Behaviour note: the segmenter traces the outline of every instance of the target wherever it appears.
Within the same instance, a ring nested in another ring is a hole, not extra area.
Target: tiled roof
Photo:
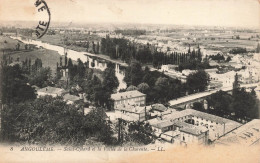
[[[132,90],[134,91],[121,92],[121,93],[112,94],[111,97],[113,100],[118,100],[132,98],[137,97],[144,96],[146,95],[136,90]]]
[[[174,113],[166,115],[162,118],[164,119],[168,119],[175,120],[175,119],[180,118],[186,116],[194,116],[202,118],[208,120],[223,124],[224,123],[233,123],[235,125],[240,125],[240,123],[224,118],[210,114],[202,112],[192,109],[185,109],[185,110],[177,112],[172,112]]]
[[[260,137],[260,119],[255,119],[238,128],[221,137],[220,139],[216,140],[214,144],[217,145],[227,145],[238,144],[245,145],[249,146],[252,145],[258,141],[259,141]]]
[[[180,128],[180,131],[183,132],[194,135],[199,135],[203,133],[202,130],[199,129],[194,126],[192,128],[188,127],[186,127]]]
[[[152,104],[152,109],[162,112],[166,111],[168,109],[162,104],[154,104],[153,106]]]
[[[159,129],[166,127],[167,127],[171,126],[175,123],[168,120],[164,121],[157,121],[159,122],[152,125],[153,126],[157,128],[161,128]]]

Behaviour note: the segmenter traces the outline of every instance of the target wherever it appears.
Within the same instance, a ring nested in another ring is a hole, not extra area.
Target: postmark
[[[37,38],[40,39],[47,31],[49,27],[51,18],[51,14],[47,4],[45,1],[46,0],[36,0],[35,4],[34,4],[37,9],[37,14],[39,15],[39,19],[40,19],[37,26],[36,25],[35,33]]]

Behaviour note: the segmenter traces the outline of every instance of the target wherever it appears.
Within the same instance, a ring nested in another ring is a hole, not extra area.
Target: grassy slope
[[[36,58],[38,58],[42,60],[44,68],[45,67],[49,67],[52,69],[52,73],[54,74],[56,70],[56,63],[59,62],[60,55],[55,51],[45,49],[41,49],[25,50],[24,48],[24,44],[20,42],[21,46],[20,51],[16,51],[15,49],[15,45],[19,42],[16,40],[14,40],[10,38],[2,36],[0,36],[0,58],[2,58],[4,48],[5,49],[10,49],[8,52],[15,61],[16,59],[16,58],[20,57],[20,61],[25,61],[26,59],[27,58],[32,60],[32,64]],[[6,39],[7,43],[3,43]]]

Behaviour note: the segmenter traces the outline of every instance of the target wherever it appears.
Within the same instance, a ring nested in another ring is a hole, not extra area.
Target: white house
[[[121,92],[114,94],[111,95],[111,99],[114,100],[114,108],[117,109],[118,107],[118,105],[122,105],[123,104],[128,105],[132,105],[132,104],[141,106],[145,106],[146,104],[146,95],[136,90],[132,90],[134,91]]]

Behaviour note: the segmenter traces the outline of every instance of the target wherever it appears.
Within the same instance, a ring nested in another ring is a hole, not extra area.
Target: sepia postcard
[[[192,162],[219,163],[260,163],[260,0],[254,0],[0,0],[0,163],[34,163],[109,162],[113,163],[152,162],[188,163]]]

